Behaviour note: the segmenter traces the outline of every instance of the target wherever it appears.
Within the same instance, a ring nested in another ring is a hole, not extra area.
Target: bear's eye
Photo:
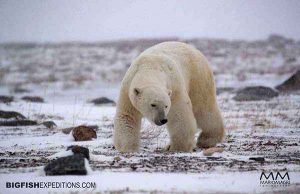
[[[152,107],[156,107],[156,105],[155,104],[151,104]]]
[[[168,106],[165,106],[165,108],[168,108]]]

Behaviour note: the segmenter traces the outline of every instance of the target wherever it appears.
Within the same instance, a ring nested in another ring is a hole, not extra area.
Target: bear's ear
[[[169,90],[167,91],[169,96],[173,95],[172,94],[172,90]]]
[[[134,88],[134,93],[136,96],[140,96],[141,92],[142,92],[141,89],[137,88]]]

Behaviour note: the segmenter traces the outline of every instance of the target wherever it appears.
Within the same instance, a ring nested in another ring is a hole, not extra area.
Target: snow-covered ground
[[[132,154],[121,154],[114,149],[112,142],[113,119],[115,111],[115,105],[96,106],[87,101],[103,96],[116,100],[119,92],[119,83],[131,59],[144,48],[156,42],[146,41],[84,45],[77,44],[73,45],[12,46],[2,45],[0,51],[0,95],[14,95],[14,101],[9,104],[0,103],[0,110],[16,111],[33,120],[42,121],[54,121],[58,126],[52,130],[42,125],[22,127],[0,127],[0,193],[53,193],[57,192],[94,193],[109,192],[124,193],[268,193],[297,193],[300,189],[300,93],[282,94],[268,101],[256,101],[238,102],[232,99],[237,88],[252,85],[276,86],[284,80],[300,66],[300,46],[299,42],[274,37],[268,40],[253,42],[217,40],[189,40],[207,55],[215,73],[217,86],[222,91],[218,95],[218,100],[224,119],[227,132],[226,140],[217,146],[225,148],[223,153],[216,153],[211,156],[204,156],[201,149],[197,149],[192,153],[172,153],[163,151],[168,142],[168,135],[165,127],[157,127],[143,120],[141,152]],[[93,171],[85,176],[45,176],[40,173],[41,167],[47,164],[52,155],[65,151],[69,145],[81,145],[89,148],[91,157],[89,162]],[[58,189],[6,189],[6,182],[18,182],[26,181],[59,182],[96,182],[96,188]],[[79,125],[97,125],[97,139],[76,143],[71,135],[62,133],[62,129]],[[261,187],[260,182],[261,172],[279,172],[289,172],[290,185],[283,187]],[[43,96],[45,103],[24,102],[21,98],[26,95]],[[263,157],[265,162],[250,160],[251,157]],[[26,89],[28,93],[18,93],[19,89]]]

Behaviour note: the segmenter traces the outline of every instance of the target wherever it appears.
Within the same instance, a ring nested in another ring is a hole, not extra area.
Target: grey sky
[[[13,0],[0,0],[0,42],[19,41],[37,41],[41,42],[50,41],[90,41],[150,37],[205,37],[239,39],[261,39],[265,38],[272,33],[276,33],[299,40],[300,40],[300,1],[294,0],[239,0],[223,1],[219,0],[193,1],[157,1],[125,1],[109,0],[105,1],[69,0],[70,1],[62,0],[53,1],[43,0],[21,0],[17,1]]]

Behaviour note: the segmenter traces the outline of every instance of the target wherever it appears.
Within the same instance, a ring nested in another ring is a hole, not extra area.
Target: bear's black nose
[[[167,119],[163,119],[160,121],[162,125],[166,123],[167,123],[168,120]]]

